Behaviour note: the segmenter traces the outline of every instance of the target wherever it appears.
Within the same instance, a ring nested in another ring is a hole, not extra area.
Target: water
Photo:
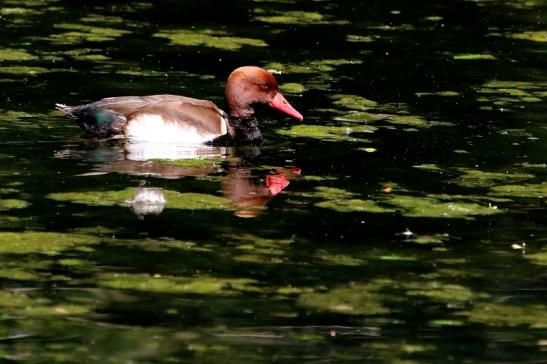
[[[3,0],[0,23],[0,184],[0,355],[3,362],[212,363],[224,362],[341,363],[357,362],[404,363],[442,362],[488,363],[543,362],[547,360],[545,195],[547,94],[545,2],[499,0],[402,2],[244,1],[222,4],[210,1],[107,2],[103,1]],[[77,104],[108,96],[171,93],[210,99],[223,106],[223,85],[231,69],[251,63],[281,72],[277,77],[287,98],[306,118],[301,124],[268,110],[261,114],[265,143],[256,147],[214,148],[167,147],[81,139],[80,129],[53,109],[54,102]]]

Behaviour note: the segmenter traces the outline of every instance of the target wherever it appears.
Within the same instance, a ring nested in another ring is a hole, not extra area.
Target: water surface
[[[546,296],[547,234],[545,230],[547,79],[547,5],[542,1],[361,1],[237,1],[222,5],[212,1],[120,1],[4,0],[0,12],[0,310],[1,314],[0,355],[5,362],[210,363],[334,363],[367,362],[390,363],[456,362],[475,363],[544,362],[547,358],[547,321]],[[253,63],[275,71],[287,98],[306,117],[301,124],[272,111],[261,113],[265,141],[261,146],[224,148],[135,145],[118,141],[85,140],[77,126],[52,108],[55,102],[77,104],[108,96],[170,93],[209,99],[223,106],[223,85],[231,69]]]

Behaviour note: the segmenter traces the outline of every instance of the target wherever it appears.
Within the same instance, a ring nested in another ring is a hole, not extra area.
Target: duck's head
[[[252,66],[246,66],[238,68],[232,72],[228,78],[225,91],[226,99],[230,109],[230,116],[237,118],[244,118],[251,117],[254,113],[253,105],[258,104],[266,104],[287,114],[301,121],[303,120],[303,116],[296,110],[292,107],[282,94],[279,89],[277,81],[271,73],[261,68]]]

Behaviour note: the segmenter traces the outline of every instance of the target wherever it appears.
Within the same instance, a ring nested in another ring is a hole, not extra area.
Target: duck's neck
[[[238,144],[241,143],[241,144],[246,143],[248,144],[253,143],[260,143],[263,139],[261,132],[258,127],[258,122],[254,115],[247,117],[240,117],[230,116],[228,124],[228,132],[234,142]]]

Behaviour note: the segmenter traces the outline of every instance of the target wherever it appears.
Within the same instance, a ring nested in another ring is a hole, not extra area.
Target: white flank
[[[166,122],[160,115],[147,114],[143,114],[129,121],[126,127],[126,135],[129,140],[137,142],[170,143],[187,145],[196,144],[202,144],[211,141],[220,135],[208,133],[202,133],[195,128],[184,123],[174,122]]]

